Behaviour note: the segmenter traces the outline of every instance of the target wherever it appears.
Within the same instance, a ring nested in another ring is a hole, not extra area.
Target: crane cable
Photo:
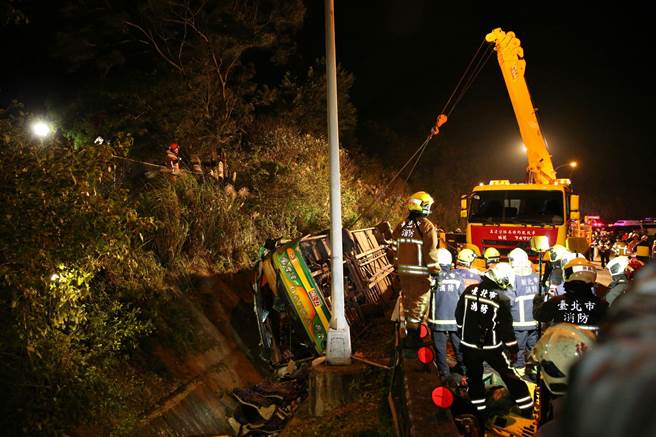
[[[489,45],[481,56],[478,56],[483,46],[486,42],[484,39],[483,41],[474,55],[457,84],[448,100],[444,106],[440,114],[446,113],[447,118],[450,117],[455,108],[462,99],[487,63],[493,51]],[[428,145],[424,143],[423,148],[416,159],[415,163],[405,179],[407,184]],[[448,111],[446,110],[456,93],[458,93],[454,103]],[[476,59],[476,65],[472,73],[467,76]],[[465,84],[461,87],[462,82],[465,77],[467,77]]]
[[[431,139],[439,133],[439,127],[444,124],[464,95],[467,92],[486,64],[492,52],[491,46],[488,45],[484,51],[483,48],[486,43],[485,38],[481,43],[461,76],[449,98],[445,104],[437,118],[436,123],[432,128],[425,140],[421,144],[370,203],[364,209],[349,225],[348,228],[352,227],[361,219],[364,212],[369,210],[373,205],[381,200],[391,186],[411,162],[415,161],[405,180],[407,182],[418,164]],[[450,104],[453,100],[456,96],[454,104],[449,108]],[[472,71],[472,65],[476,66]],[[466,83],[462,86],[464,80]]]

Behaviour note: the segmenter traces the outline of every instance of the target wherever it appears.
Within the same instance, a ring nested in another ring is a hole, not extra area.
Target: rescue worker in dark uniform
[[[422,191],[413,194],[406,203],[409,214],[406,219],[397,225],[392,234],[396,248],[395,262],[402,289],[402,301],[406,323],[407,335],[403,345],[407,348],[416,348],[420,345],[419,334],[419,326],[427,310],[430,297],[430,288],[439,270],[439,266],[437,257],[438,239],[437,228],[427,217],[430,213],[434,200],[428,193]]]
[[[571,323],[594,332],[598,331],[599,322],[605,317],[609,305],[594,294],[593,288],[596,278],[596,271],[593,265],[584,258],[574,258],[565,265],[563,271],[565,282],[565,294],[553,297],[544,303],[542,295],[536,295],[533,304],[533,314],[535,319],[541,322]]]
[[[513,287],[515,276],[509,263],[499,263],[484,274],[480,284],[468,287],[460,298],[456,311],[456,321],[460,328],[461,347],[468,380],[471,402],[476,408],[480,417],[485,418],[486,403],[485,390],[483,379],[483,361],[487,363],[498,372],[506,385],[522,416],[531,417],[533,402],[526,385],[514,372],[511,366],[517,357],[518,348],[513,329],[509,302],[503,291]],[[504,346],[509,349],[510,359],[504,351]]]
[[[609,260],[612,246],[612,243],[606,231],[602,231],[598,244],[597,249],[600,255],[601,267],[604,269]]]
[[[543,284],[552,295],[559,295],[564,293],[563,285],[563,278],[562,274],[561,261],[569,252],[564,246],[557,244],[549,249],[545,254],[547,262],[542,280]]]
[[[619,256],[614,258],[607,264],[607,268],[611,275],[612,282],[609,285],[609,290],[606,295],[605,298],[609,305],[612,305],[615,300],[626,292],[630,283],[625,271],[629,265],[629,258],[625,256]]]
[[[465,288],[464,281],[460,275],[451,269],[452,255],[447,249],[439,248],[437,253],[440,270],[437,280],[437,286],[433,287],[428,322],[432,330],[432,335],[436,350],[436,360],[440,374],[445,381],[451,376],[447,360],[447,342],[451,340],[457,361],[457,372],[464,375],[464,368],[455,318],[455,312],[459,299]]]
[[[539,292],[539,281],[538,274],[534,272],[527,253],[522,248],[515,248],[508,255],[511,266],[515,274],[515,286],[511,293],[512,299],[511,306],[511,310],[513,321],[513,329],[518,342],[518,356],[514,366],[523,375],[525,364],[525,357],[528,356],[538,340],[537,323],[533,317],[533,302],[534,296]]]

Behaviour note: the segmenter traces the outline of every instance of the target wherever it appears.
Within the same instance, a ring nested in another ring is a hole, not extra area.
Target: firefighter
[[[656,436],[656,418],[653,413],[654,397],[654,370],[656,366],[656,284],[653,271],[643,270],[630,292],[613,304],[599,334],[597,345],[586,353],[570,376],[563,418],[563,426],[559,435],[583,437],[604,436]]]
[[[430,297],[430,288],[439,270],[437,254],[438,243],[437,228],[427,217],[430,213],[434,200],[427,192],[420,191],[409,197],[407,204],[408,214],[407,218],[398,224],[393,232],[396,248],[395,262],[402,287],[402,300],[405,316],[407,334],[404,344],[405,348],[415,348],[420,345],[419,334],[419,326],[426,312]]]
[[[629,286],[629,280],[627,276],[626,271],[629,266],[629,258],[625,256],[616,256],[606,266],[611,275],[612,282],[609,285],[609,290],[605,297],[609,305],[612,305],[615,300],[626,292]]]
[[[540,426],[540,435],[558,435],[556,431],[560,422],[564,405],[564,397],[568,384],[568,376],[573,365],[594,345],[596,338],[591,332],[571,324],[561,323],[548,328],[537,343],[531,354],[531,361],[540,364],[540,407],[541,412],[540,423],[544,425]]]
[[[171,143],[167,151],[167,157],[168,165],[172,173],[179,173],[180,169],[180,149],[178,143]]]
[[[496,264],[500,262],[500,254],[498,250],[496,248],[492,247],[488,247],[484,252],[483,256],[485,260],[486,264],[486,268],[489,269],[493,268]]]
[[[601,265],[602,268],[605,268],[607,263],[608,263],[611,251],[612,244],[609,237],[607,232],[603,231],[597,244],[597,249],[599,253]]]
[[[536,295],[533,304],[533,314],[535,319],[540,322],[571,323],[596,332],[600,321],[605,317],[609,305],[596,296],[593,290],[596,278],[596,271],[593,265],[584,258],[574,258],[565,265],[563,271],[565,283],[565,294],[553,297],[545,302],[541,295]]]
[[[512,370],[512,364],[517,358],[518,348],[513,329],[509,302],[505,294],[506,290],[513,287],[515,276],[511,266],[507,263],[499,263],[482,276],[481,284],[469,286],[460,297],[456,311],[456,321],[460,329],[461,347],[468,380],[471,401],[478,411],[479,417],[486,418],[485,389],[483,379],[483,361],[487,363],[498,372],[506,385],[522,416],[531,417],[533,402],[526,385]],[[504,352],[504,347],[508,349],[510,357]]]
[[[547,288],[551,295],[559,295],[564,293],[561,263],[562,258],[569,252],[564,246],[557,244],[548,249],[550,250],[544,253],[547,263],[543,277],[541,278],[542,282]]]
[[[480,281],[481,272],[471,266],[476,258],[476,255],[472,249],[464,248],[457,255],[455,272],[459,274],[463,279],[466,287],[470,285],[479,283]]]
[[[520,248],[515,248],[508,255],[511,266],[515,274],[515,286],[511,294],[511,311],[513,319],[513,327],[516,338],[518,342],[518,356],[514,366],[521,374],[524,373],[525,362],[525,358],[531,351],[538,339],[537,324],[532,315],[532,307],[534,296],[539,292],[539,281],[538,274],[533,271],[531,263],[526,252]]]
[[[446,381],[451,374],[447,361],[447,342],[451,340],[457,361],[457,373],[464,374],[464,368],[460,346],[460,340],[457,333],[457,327],[454,315],[460,297],[464,291],[465,285],[463,278],[456,272],[451,270],[452,256],[448,249],[440,248],[437,253],[440,270],[437,280],[437,286],[433,287],[428,322],[432,330],[432,335],[436,350],[436,359],[440,374]]]

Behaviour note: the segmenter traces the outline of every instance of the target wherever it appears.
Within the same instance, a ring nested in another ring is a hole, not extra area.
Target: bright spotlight
[[[571,168],[576,168],[578,164],[576,161],[571,161],[573,162],[569,162],[571,163],[569,164]]]
[[[31,129],[34,135],[42,139],[46,137],[51,134],[52,130],[49,124],[43,121],[36,121],[31,125]]]

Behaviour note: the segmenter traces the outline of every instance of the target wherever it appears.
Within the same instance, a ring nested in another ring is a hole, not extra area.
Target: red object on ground
[[[432,362],[434,358],[434,354],[431,348],[426,346],[425,346],[418,349],[417,354],[419,361],[424,364],[428,364]]]
[[[448,408],[452,405],[454,398],[453,393],[446,387],[441,386],[434,389],[432,393],[432,399],[435,405],[440,408]]]
[[[429,333],[427,325],[421,324],[419,330],[419,337],[422,339],[427,337]]]

